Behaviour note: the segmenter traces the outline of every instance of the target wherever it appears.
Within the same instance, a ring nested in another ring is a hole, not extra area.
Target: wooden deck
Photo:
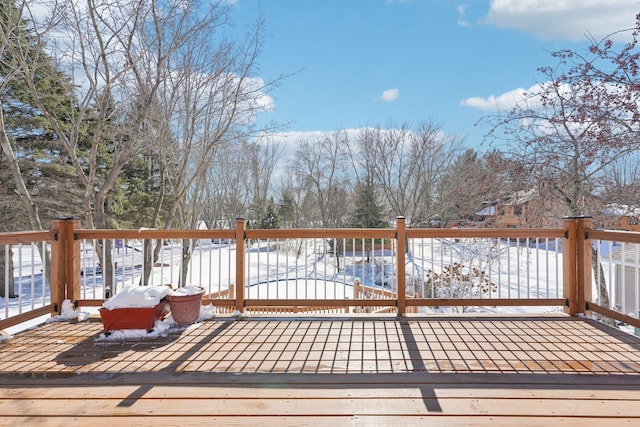
[[[116,425],[249,425],[253,426],[320,425],[405,425],[490,425],[494,426],[535,425],[640,425],[640,339],[584,318],[554,317],[440,317],[313,319],[217,319],[174,330],[166,337],[126,342],[100,341],[100,322],[49,323],[25,332],[0,345],[0,425]]]

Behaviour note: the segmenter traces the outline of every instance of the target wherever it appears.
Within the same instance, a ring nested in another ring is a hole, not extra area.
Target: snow
[[[608,204],[602,211],[604,214],[617,217],[627,216],[631,216],[640,217],[640,208],[632,206],[621,204]]]
[[[171,289],[168,294],[170,295],[177,296],[185,296],[196,295],[202,292],[203,288],[199,286],[190,285],[188,286],[176,289]]]
[[[62,305],[61,314],[47,319],[47,322],[68,321],[75,320],[80,321],[84,321],[88,319],[90,314],[89,312],[77,310],[74,310],[73,305],[71,301],[67,299],[63,301]]]
[[[171,288],[167,286],[129,286],[104,302],[103,307],[110,310],[120,308],[128,308],[132,307],[145,308],[150,308],[159,304],[161,300],[167,296],[170,292]]]
[[[157,286],[146,289],[140,288],[135,289],[130,288],[106,301],[103,306],[107,306],[111,309],[133,307],[152,307],[158,304],[163,297],[170,294],[183,295],[197,294],[202,289],[192,286],[173,293],[170,288]],[[163,320],[156,320],[152,330],[138,329],[115,330],[100,334],[96,341],[148,340],[161,336],[165,336],[170,332],[176,329],[186,329],[174,322],[171,314]],[[70,300],[65,300],[62,305],[62,311],[60,315],[49,318],[46,322],[69,321],[74,320],[81,322],[89,319],[90,312],[74,310]],[[195,324],[187,327],[187,329],[197,327],[198,323],[215,318],[215,310],[212,304],[201,307],[199,316]],[[12,335],[0,336],[0,342],[12,338]]]

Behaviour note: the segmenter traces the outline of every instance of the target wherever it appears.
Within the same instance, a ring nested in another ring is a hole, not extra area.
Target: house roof
[[[640,208],[621,204],[609,204],[602,209],[602,213],[606,215],[613,216],[631,216],[640,217]]]
[[[475,213],[476,216],[494,216],[496,213],[496,205],[500,204],[505,205],[517,205],[521,204],[526,203],[539,197],[539,191],[534,188],[526,190],[521,190],[503,198],[502,200],[493,202],[492,204]]]
[[[475,213],[476,216],[491,216],[495,215],[496,211],[496,209],[495,205],[490,206],[486,207],[485,208]]]
[[[518,191],[507,197],[504,204],[509,205],[516,205],[525,203],[538,198],[539,196],[539,192],[537,188],[530,188],[532,189]]]

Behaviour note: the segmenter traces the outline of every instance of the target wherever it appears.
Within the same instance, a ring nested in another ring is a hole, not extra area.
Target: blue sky
[[[295,136],[316,135],[333,130],[406,123],[413,127],[426,120],[431,120],[441,125],[444,133],[465,135],[466,146],[479,148],[485,130],[474,125],[481,116],[495,112],[495,106],[508,107],[518,89],[526,89],[541,81],[537,67],[556,64],[549,52],[561,49],[581,49],[585,47],[588,33],[598,39],[614,31],[634,26],[634,15],[640,11],[640,2],[633,0],[264,0],[233,0],[233,20],[241,28],[251,24],[261,12],[266,22],[266,37],[263,51],[259,59],[261,77],[266,80],[292,73],[272,95],[273,110],[262,114],[260,119],[290,123],[286,131]]]

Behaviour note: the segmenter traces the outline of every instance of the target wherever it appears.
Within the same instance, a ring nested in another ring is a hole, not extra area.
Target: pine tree
[[[295,208],[293,198],[289,192],[283,191],[280,202],[278,205],[278,213],[285,227],[290,227],[294,223],[295,219]]]
[[[81,210],[78,198],[82,194],[75,169],[69,163],[66,154],[44,116],[44,111],[54,116],[60,127],[65,130],[76,104],[74,100],[74,89],[69,78],[56,67],[40,38],[20,15],[20,9],[12,2],[5,2],[0,17],[0,99],[2,106],[0,121],[3,133],[2,150],[5,158],[0,158],[0,219],[5,229],[14,230],[47,228],[46,221],[56,216],[78,215]],[[83,148],[79,146],[77,151],[80,156]],[[22,203],[16,203],[16,193]],[[38,93],[38,100],[34,99],[34,92]]]
[[[273,199],[271,199],[267,205],[266,211],[261,220],[260,218],[259,225],[255,228],[266,229],[279,229],[280,225],[281,219]]]
[[[364,183],[357,183],[355,191],[355,208],[352,214],[351,225],[357,228],[383,228],[389,226],[385,219],[384,208],[379,201],[374,185],[368,181]]]

